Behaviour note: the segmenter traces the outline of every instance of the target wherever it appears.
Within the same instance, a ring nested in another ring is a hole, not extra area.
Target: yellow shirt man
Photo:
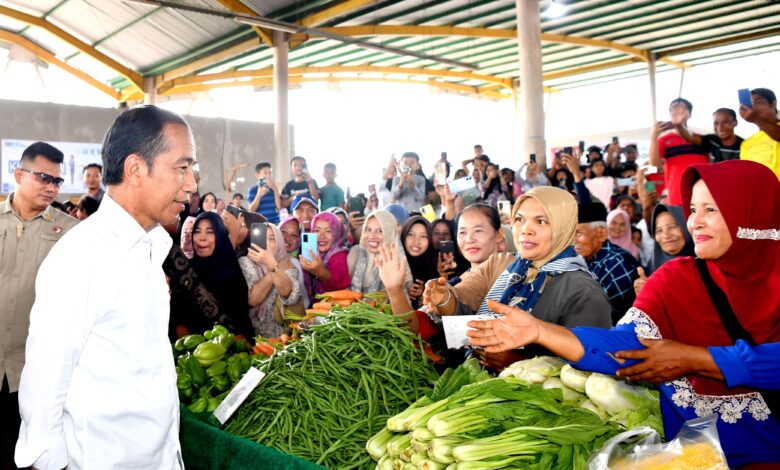
[[[748,160],[757,162],[763,164],[768,167],[780,178],[780,142],[773,139],[764,131],[760,131],[755,134],[744,141],[741,146],[740,153],[741,160]]]

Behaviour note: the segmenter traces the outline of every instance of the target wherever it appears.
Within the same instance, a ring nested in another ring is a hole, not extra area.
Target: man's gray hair
[[[588,222],[587,225],[591,228],[596,229],[603,228],[607,229],[607,225],[606,221],[591,221],[593,222]]]

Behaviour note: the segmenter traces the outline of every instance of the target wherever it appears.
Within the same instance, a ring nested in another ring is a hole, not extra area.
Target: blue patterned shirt
[[[637,270],[639,263],[630,253],[606,240],[603,246],[587,263],[589,269],[594,275],[599,283],[605,291],[613,307],[613,324],[622,317],[632,305],[636,297],[633,285],[634,281],[638,276]]]

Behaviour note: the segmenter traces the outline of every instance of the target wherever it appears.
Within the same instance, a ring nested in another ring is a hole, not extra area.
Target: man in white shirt
[[[108,189],[98,212],[65,235],[42,264],[36,282],[36,299],[32,309],[19,395],[22,424],[15,457],[17,465],[44,469],[183,469],[178,436],[178,402],[175,371],[167,335],[169,316],[169,291],[161,265],[171,247],[171,239],[160,225],[175,222],[196,185],[192,169],[195,159],[194,141],[188,125],[180,116],[150,105],[128,110],[116,119],[103,142],[104,180]],[[75,290],[61,280],[64,272],[80,286]]]

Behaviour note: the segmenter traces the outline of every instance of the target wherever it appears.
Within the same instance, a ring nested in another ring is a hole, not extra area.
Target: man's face
[[[734,129],[738,123],[727,113],[718,112],[713,115],[713,127],[715,134],[722,140],[730,139],[734,134]]]
[[[91,191],[98,190],[100,186],[102,179],[101,172],[96,168],[92,167],[86,169],[83,176],[85,185],[87,189]]]
[[[261,177],[262,178],[266,178],[266,182],[267,181],[272,177],[272,168],[268,167],[266,167],[257,172],[256,173],[256,177],[259,181]]]
[[[14,197],[25,204],[31,209],[37,211],[42,211],[52,203],[56,198],[59,192],[60,187],[52,183],[43,183],[40,176],[18,168],[15,172],[16,189]],[[50,161],[42,156],[37,156],[31,161],[27,161],[21,166],[26,169],[38,173],[44,173],[53,177],[61,178],[61,165]]]
[[[480,146],[476,146],[475,148],[474,146],[474,151],[475,157],[479,157],[479,156],[483,155],[483,148]]]
[[[617,207],[625,211],[629,216],[632,220],[636,216],[636,211],[635,204],[631,200],[627,199],[622,199]]]
[[[323,172],[323,176],[326,180],[327,181],[331,181],[335,179],[336,175],[336,170],[332,168],[325,168]]]
[[[671,122],[675,124],[686,124],[690,117],[690,113],[688,109],[685,104],[678,102],[674,102],[670,107],[670,114]]]
[[[311,221],[317,213],[317,208],[313,206],[308,202],[302,202],[297,206],[293,212],[294,217],[301,222],[305,232],[309,232],[311,227]]]
[[[629,162],[634,162],[638,156],[638,151],[632,148],[630,149],[625,150],[626,161]]]
[[[607,238],[607,231],[603,228],[594,228],[588,223],[582,223],[577,225],[575,233],[574,244],[574,248],[577,253],[587,260],[590,260],[602,247]]]
[[[231,201],[231,204],[237,207],[240,207],[242,203],[243,199],[241,197],[237,196],[235,197],[233,197]]]
[[[776,111],[777,101],[770,102],[762,96],[757,94],[751,94],[753,104],[752,109],[757,113],[760,118],[773,122],[777,121]]]
[[[303,173],[306,166],[306,164],[303,160],[297,159],[292,162],[291,166],[291,170],[294,176],[298,177],[302,177],[304,173]]]
[[[195,161],[195,149],[193,137],[185,126],[174,124],[165,124],[164,133],[167,145],[167,150],[157,155],[150,171],[140,170],[140,181],[141,197],[139,203],[140,213],[137,215],[141,224],[146,228],[158,223],[163,224],[176,222],[179,213],[184,210],[184,204],[188,201],[190,196],[197,188],[193,172],[193,165]]]
[[[405,157],[403,158],[402,159],[402,167],[407,167],[411,169],[411,173],[415,173],[417,166],[417,161],[415,158],[411,157]]]

